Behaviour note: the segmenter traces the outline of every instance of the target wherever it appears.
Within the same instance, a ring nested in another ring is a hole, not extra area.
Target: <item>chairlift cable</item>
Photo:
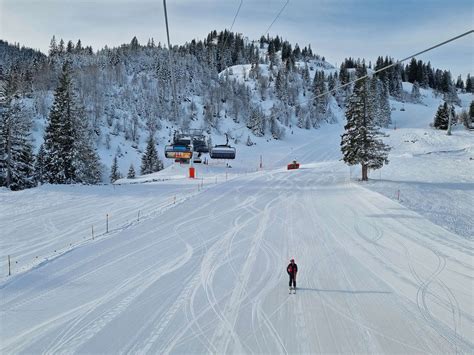
[[[240,0],[240,2],[239,6],[235,15],[231,26],[229,31],[232,31],[232,29],[234,25],[241,8],[243,3],[243,0]]]
[[[264,36],[266,36],[270,30],[273,25],[277,20],[288,4],[290,0],[286,0],[286,2],[280,10],[267,29],[264,34]]]

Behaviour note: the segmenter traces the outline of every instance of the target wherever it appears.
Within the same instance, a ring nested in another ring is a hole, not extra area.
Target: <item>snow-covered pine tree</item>
[[[90,135],[88,131],[86,117],[76,95],[72,81],[70,64],[66,62],[63,66],[59,79],[59,83],[55,93],[54,103],[49,115],[48,122],[44,135],[44,180],[54,184],[75,183],[97,183],[101,178],[101,171],[99,158],[93,147]]]
[[[44,135],[45,163],[45,180],[50,183],[55,184],[76,183],[76,173],[74,167],[74,128],[73,119],[74,111],[73,92],[69,65],[65,63],[59,79],[59,83],[55,93],[54,102],[49,115],[47,124]]]
[[[420,87],[417,81],[416,80],[413,84],[411,92],[411,100],[415,103],[419,103],[421,102],[421,98]]]
[[[366,80],[361,80],[355,84],[353,92],[349,99],[346,109],[346,116],[347,122],[345,126],[345,132],[341,138],[341,148],[344,162],[349,165],[361,164],[362,168],[362,181],[368,180],[368,169],[378,169],[388,162],[388,153],[390,148],[380,139],[381,133],[376,128],[373,122],[368,116],[368,93],[369,89]],[[358,78],[366,74],[365,66],[357,68]]]
[[[163,169],[163,164],[159,158],[156,149],[155,145],[155,141],[153,135],[150,135],[147,142],[147,147],[145,152],[142,158],[141,171],[142,175],[151,173],[159,171]]]
[[[309,71],[307,63],[305,61],[305,66],[301,71],[301,75],[303,91],[303,96],[306,96],[306,92],[310,86],[311,84]]]
[[[307,107],[306,105],[302,106],[299,104],[297,104],[295,108],[295,115],[297,120],[296,125],[298,128],[302,128],[305,126],[305,122],[307,114]],[[309,105],[312,105],[310,102]]]
[[[271,132],[273,138],[279,140],[283,138],[284,136],[285,131],[284,128],[281,127],[278,120],[273,116],[272,115],[269,119],[270,127],[270,134]]]
[[[434,118],[434,127],[438,129],[445,130],[449,129],[448,128],[449,120],[449,108],[447,102],[442,103],[444,104],[439,105],[439,106]]]
[[[368,81],[367,86],[368,86],[367,109],[367,115],[374,123],[376,125],[381,126],[381,114],[380,116],[381,108],[381,104],[380,100],[381,98],[380,91],[380,87],[378,84],[379,80],[376,76],[372,76]]]
[[[389,84],[389,91],[391,95],[398,99],[402,99],[403,95],[403,88],[402,83],[401,68],[402,68],[400,64],[398,64],[391,68],[391,72]]]
[[[386,128],[391,122],[391,112],[389,100],[389,91],[387,83],[388,79],[386,78],[381,80],[377,77],[373,76],[369,82],[368,112],[368,116],[372,119],[374,124],[377,126]]]
[[[459,75],[456,82],[456,88],[461,90],[461,92],[463,92],[465,88],[464,83],[462,79],[461,75]]]
[[[0,89],[0,186],[5,186],[13,190],[19,190],[32,187],[35,185],[33,172],[34,160],[30,138],[31,124],[30,118],[25,115],[17,95],[17,84],[11,71],[6,76],[5,82]]]
[[[389,98],[389,92],[388,83],[381,81],[379,81],[379,88],[378,92],[379,96],[379,118],[380,126],[385,128],[392,123],[391,116],[391,110]]]
[[[204,106],[204,115],[203,113],[204,119],[204,124],[206,131],[210,132],[211,128],[216,126],[216,118],[214,112],[214,106],[209,100]]]
[[[134,179],[136,176],[134,167],[133,163],[131,163],[127,174],[127,178],[130,179]]]
[[[259,107],[253,107],[252,106],[250,115],[247,122],[247,126],[252,132],[255,136],[260,137],[264,136],[265,133],[266,123],[265,115]]]
[[[474,84],[470,75],[471,74],[467,74],[467,76],[465,86],[465,91],[468,93],[473,93],[474,91]]]
[[[110,182],[113,183],[117,180],[121,178],[121,175],[118,166],[118,161],[117,156],[114,156],[113,162],[110,170],[110,174],[109,179],[110,177]]]
[[[73,120],[74,126],[74,151],[75,153],[73,162],[76,175],[76,182],[88,184],[96,184],[102,180],[102,170],[99,156],[93,146],[91,131],[87,125],[87,119],[82,106],[76,105],[75,115]]]
[[[314,109],[313,126],[317,127],[322,120],[324,119],[327,112],[328,99],[328,95],[323,95],[327,90],[325,79],[324,71],[318,71],[315,75],[313,82],[313,89],[314,99],[313,103]]]
[[[74,45],[72,41],[70,40],[69,40],[66,47],[66,53],[71,54],[74,52]]]
[[[469,110],[463,111],[461,116],[461,120],[464,126],[468,129],[473,129],[474,127],[474,101],[471,101],[469,108]]]
[[[277,75],[275,82],[275,94],[277,98],[284,102],[287,102],[288,96],[288,74],[286,70],[284,68],[280,68]]]
[[[52,57],[58,54],[58,49],[56,39],[54,35],[53,36],[50,42],[49,51],[49,56]]]
[[[461,101],[457,94],[457,91],[455,86],[451,79],[450,73],[448,72],[447,78],[443,78],[446,82],[445,84],[447,89],[444,93],[444,101],[448,102],[449,104],[461,106]]]
[[[462,111],[456,114],[457,121],[462,123],[466,129],[470,129],[473,128],[473,119],[474,118],[470,117],[469,112],[468,110],[462,110]]]
[[[21,106],[17,99],[12,99],[8,108],[2,112],[0,124],[0,185],[5,186],[13,190],[21,190],[35,186],[34,177],[34,159],[30,137],[31,123],[28,118],[23,115]]]

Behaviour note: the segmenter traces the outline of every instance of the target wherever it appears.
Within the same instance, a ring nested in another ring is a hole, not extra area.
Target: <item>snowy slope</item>
[[[146,207],[156,213],[111,234],[85,243],[27,272],[17,273],[1,283],[1,352],[6,353],[120,353],[226,353],[349,353],[436,353],[473,352],[473,249],[470,241],[435,224],[422,215],[403,206],[408,201],[415,201],[415,209],[421,205],[422,197],[416,195],[399,203],[365,188],[387,190],[390,196],[390,182],[374,180],[365,186],[357,182],[356,169],[350,169],[340,162],[339,141],[343,125],[335,123],[314,131],[297,130],[283,141],[240,148],[231,169],[219,162],[207,167],[197,166],[199,178],[204,178],[204,190],[195,191],[198,183],[185,178],[186,168],[175,165],[140,181],[163,180],[144,184],[128,184],[122,180],[111,198],[112,187],[44,187],[42,207],[22,216],[22,224],[30,234],[51,211],[61,221],[74,208],[79,219],[89,211],[102,215],[101,202],[126,218],[135,218],[137,209]],[[443,133],[425,127],[428,137],[417,128],[410,128],[406,126],[389,133],[395,150],[391,153],[392,164],[382,170],[382,177],[401,183],[400,176],[409,175],[421,185],[432,179],[440,182],[428,185],[437,199],[434,204],[448,203],[455,212],[467,206],[438,193],[455,174],[446,169],[428,170],[420,162],[408,165],[415,155],[435,147],[472,150],[472,133],[454,130],[455,143]],[[290,257],[295,257],[300,269],[297,295],[288,295],[285,268]],[[454,162],[450,168],[462,175],[466,203],[473,193],[469,166]],[[1,198],[18,207],[40,199],[32,189],[31,196],[2,191]],[[177,192],[187,200],[170,207],[159,209]],[[284,166],[295,158],[303,164],[299,171],[287,171]],[[12,216],[1,222],[13,228],[21,225]],[[423,154],[434,158],[426,164],[444,164],[437,154]],[[68,201],[60,208],[48,207],[61,197]],[[404,143],[407,136],[420,138],[420,143]],[[263,170],[258,169],[261,154],[263,159]],[[420,191],[418,184],[412,184],[414,191]]]

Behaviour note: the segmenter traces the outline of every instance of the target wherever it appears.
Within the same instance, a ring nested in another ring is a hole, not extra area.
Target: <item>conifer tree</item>
[[[317,122],[315,122],[316,124],[322,120],[325,115],[327,111],[328,99],[328,95],[320,95],[327,91],[327,87],[326,87],[324,71],[318,71],[315,75],[313,82],[313,86],[314,100],[313,104],[314,108],[315,118]]]
[[[76,104],[75,116],[73,121],[74,127],[74,158],[73,162],[76,175],[76,182],[88,184],[95,184],[101,181],[102,173],[101,168],[100,159],[93,145],[91,134],[91,132],[88,126],[88,121],[83,108],[80,104]]]
[[[69,64],[65,63],[61,72],[58,86],[56,90],[53,106],[50,112],[48,122],[44,136],[44,160],[45,172],[44,177],[47,182],[55,184],[74,183],[95,183],[100,181],[100,165],[98,156],[93,148],[87,129],[84,111],[79,104],[74,91]]]
[[[63,39],[61,38],[57,48],[58,50],[58,54],[61,55],[65,53],[65,43]]]
[[[369,92],[370,94],[368,100],[368,116],[373,122],[377,126],[386,128],[391,122],[391,112],[389,100],[389,93],[388,86],[378,78],[374,76],[369,82]]]
[[[31,125],[30,118],[25,115],[17,95],[17,83],[12,72],[6,75],[6,84],[1,88],[0,97],[0,186],[5,186],[13,190],[20,190],[34,186],[34,175],[33,171],[34,159],[30,137]]]
[[[411,92],[411,98],[414,103],[419,103],[421,102],[421,98],[420,87],[417,81],[416,80],[413,84]]]
[[[281,101],[285,102],[287,101],[288,87],[288,76],[287,71],[283,68],[281,68],[278,72],[275,82],[275,89],[276,97],[280,99]]]
[[[110,182],[113,183],[117,180],[121,178],[121,175],[119,171],[118,165],[117,156],[114,156],[113,163],[111,167],[110,178]]]
[[[133,163],[131,163],[128,171],[127,178],[129,179],[133,179],[137,176],[136,175]]]
[[[66,51],[66,52],[70,54],[74,52],[74,45],[72,41],[70,39],[67,44]]]
[[[78,54],[82,54],[83,49],[81,40],[79,39],[76,44],[75,49],[75,53]]]
[[[403,94],[402,80],[401,75],[401,65],[396,65],[390,69],[390,73],[389,90],[390,94],[399,99],[401,99]],[[392,62],[392,60],[389,61]]]
[[[1,145],[0,150],[0,182],[2,186],[5,186],[13,190],[19,190],[32,187],[34,186],[34,172],[33,174],[34,159],[30,137],[30,122],[22,113],[22,109],[20,103],[16,100],[12,100],[7,110],[2,113],[0,124],[0,141]]]
[[[470,74],[467,74],[467,76],[465,86],[465,91],[468,93],[473,93],[474,91],[474,85],[470,76]]]
[[[49,56],[52,57],[58,54],[58,48],[55,36],[53,34],[53,36],[50,42],[49,52]]]
[[[367,104],[368,102],[367,109],[367,114],[370,119],[377,125],[381,126],[380,108],[381,104],[380,99],[380,88],[378,84],[378,77],[374,76],[367,80],[368,91]]]
[[[273,116],[272,115],[269,119],[270,127],[270,132],[273,138],[278,140],[283,138],[285,130],[280,127],[280,126],[277,119]]]
[[[461,89],[459,90],[464,91],[465,87],[464,88],[464,83],[462,79],[461,75],[459,75],[456,82],[456,88]]]
[[[266,122],[264,114],[261,110],[261,109],[257,107],[253,107],[251,110],[250,115],[247,122],[247,127],[251,130],[254,135],[258,137],[262,137],[265,134]]]
[[[137,51],[139,48],[139,43],[135,35],[131,41],[130,46],[130,47],[132,51]]]
[[[159,171],[163,169],[163,164],[159,158],[156,149],[155,145],[155,141],[153,135],[150,135],[148,139],[147,146],[146,150],[142,158],[141,171],[142,175],[151,173]]]
[[[72,121],[74,112],[72,98],[72,85],[68,66],[65,64],[59,79],[59,84],[56,90],[54,103],[49,115],[48,124],[45,130],[44,140],[45,158],[45,178],[48,183],[58,184],[71,183],[75,182],[75,173],[73,163],[74,127]]]
[[[450,104],[454,104],[459,105],[462,103],[461,102],[457,94],[457,91],[455,86],[452,80],[451,79],[451,73],[448,71],[444,71],[442,78],[442,90],[444,93],[444,101],[448,102]]]
[[[450,115],[449,108],[447,102],[445,102],[439,106],[434,118],[434,127],[438,129],[444,130],[448,130],[449,118],[449,113]]]
[[[349,165],[361,164],[362,168],[362,181],[368,180],[368,169],[378,169],[388,162],[388,157],[389,147],[382,142],[379,138],[381,134],[375,127],[373,122],[368,115],[368,85],[365,79],[356,83],[352,94],[347,105],[346,116],[347,122],[345,126],[345,132],[341,138],[341,148],[344,162]],[[365,75],[365,67],[357,68],[358,77]]]
[[[380,126],[383,127],[388,127],[389,124],[392,123],[391,116],[391,110],[389,97],[389,93],[388,84],[381,81],[379,81],[380,87],[379,93],[380,113],[379,111],[380,117],[379,116],[380,122]]]

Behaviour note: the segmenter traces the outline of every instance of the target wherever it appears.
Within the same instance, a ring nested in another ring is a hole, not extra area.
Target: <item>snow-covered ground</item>
[[[438,98],[424,97],[427,106],[405,104],[405,111],[399,111],[401,103],[392,102],[397,129],[386,130],[392,149],[389,165],[369,176],[373,179],[364,185],[357,181],[357,169],[350,169],[340,161],[339,143],[343,124],[326,125],[315,131],[296,130],[282,141],[258,141],[255,147],[238,146],[237,158],[230,169],[222,162],[196,166],[198,179],[186,179],[186,166],[172,165],[158,173],[114,186],[48,186],[16,193],[0,190],[1,255],[2,267],[0,326],[0,352],[7,353],[370,353],[474,353],[474,286],[472,234],[473,168],[474,133],[455,128],[451,137],[429,128]],[[297,295],[288,295],[285,267],[292,256],[299,266]],[[300,171],[286,171],[285,165],[295,158],[302,164]],[[12,254],[13,276],[6,278],[6,254]],[[109,212],[111,233],[104,235],[105,216]],[[91,240],[91,225],[97,226],[95,240]],[[262,155],[263,169],[258,169]]]
[[[433,97],[430,91],[423,90],[425,96],[423,105],[392,102],[392,106],[396,108],[392,113],[392,119],[396,128],[384,131],[390,136],[385,140],[392,148],[390,155],[390,163],[381,170],[373,173],[369,185],[371,189],[393,199],[399,199],[404,206],[416,211],[429,219],[433,222],[463,237],[473,240],[474,236],[473,208],[474,202],[474,132],[465,130],[463,126],[459,125],[454,128],[451,136],[447,136],[445,131],[434,130],[429,125],[432,121],[438,106],[442,101],[441,97]],[[468,106],[473,97],[472,95],[461,95],[464,108]],[[399,111],[403,106],[406,111]]]

